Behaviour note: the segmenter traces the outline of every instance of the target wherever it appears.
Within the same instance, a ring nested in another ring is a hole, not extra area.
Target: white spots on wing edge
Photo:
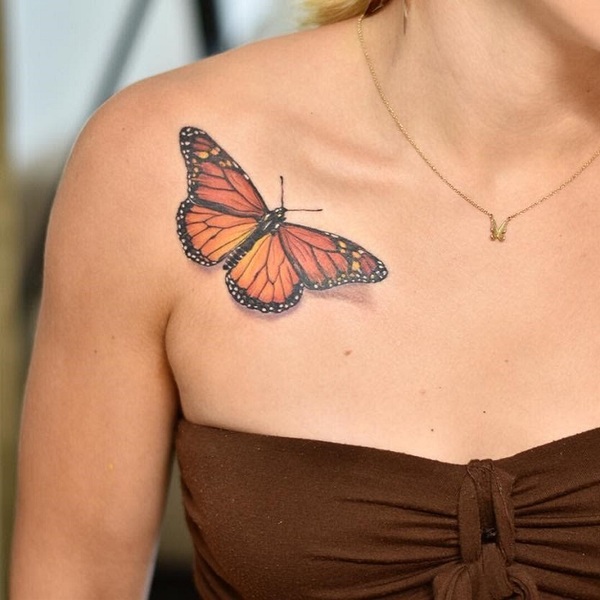
[[[257,310],[263,313],[280,313],[291,308],[297,304],[301,298],[303,286],[299,287],[296,294],[283,303],[264,303],[257,299],[249,297],[246,292],[241,288],[227,275],[226,280],[227,286],[232,296],[238,303],[247,308]]]

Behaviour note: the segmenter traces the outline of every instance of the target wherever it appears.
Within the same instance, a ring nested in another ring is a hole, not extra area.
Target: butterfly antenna
[[[287,213],[288,212],[320,212],[324,209],[285,209]],[[284,180],[283,176],[280,176],[281,194],[281,206],[283,209],[284,205]]]
[[[284,205],[284,180],[283,176],[280,175],[280,182],[281,192],[280,201],[280,205],[283,209]]]

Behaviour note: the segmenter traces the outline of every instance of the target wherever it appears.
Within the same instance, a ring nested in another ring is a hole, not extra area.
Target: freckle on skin
[[[344,351],[344,355],[347,356],[351,355],[353,351],[350,349]]]
[[[434,432],[434,428],[431,428],[430,431],[433,432]]]

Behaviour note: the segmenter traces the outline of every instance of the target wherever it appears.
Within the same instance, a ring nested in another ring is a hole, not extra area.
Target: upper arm
[[[178,165],[176,129],[151,127],[139,104],[145,92],[133,90],[110,102],[87,126],[75,148],[57,194],[48,232],[43,296],[26,393],[20,449],[18,507],[13,554],[12,597],[16,600],[40,598],[134,598],[143,595],[161,518],[170,465],[172,432],[177,411],[177,396],[164,349],[164,332],[170,309],[169,252],[174,224],[174,209],[183,190],[177,189],[171,166]],[[174,153],[164,151],[172,134]]]

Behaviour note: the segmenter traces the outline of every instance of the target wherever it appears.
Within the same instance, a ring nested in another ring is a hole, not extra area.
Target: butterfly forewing
[[[320,290],[349,283],[374,283],[382,280],[389,274],[383,262],[360,246],[352,241],[330,233],[303,226],[286,223],[279,230],[283,248],[305,286],[311,289]]]
[[[232,215],[262,217],[268,210],[258,191],[244,170],[205,132],[196,128],[186,127],[180,131],[180,147],[186,164],[188,175],[188,193],[191,200],[201,204],[215,205],[218,210]]]

